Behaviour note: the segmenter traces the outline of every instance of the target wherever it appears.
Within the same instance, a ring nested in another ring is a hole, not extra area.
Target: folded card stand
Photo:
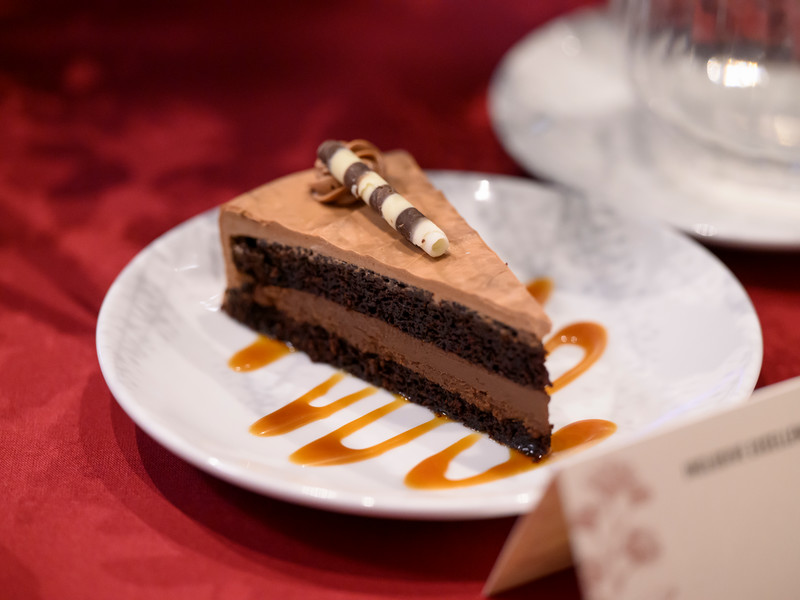
[[[608,446],[561,463],[539,504],[516,523],[486,583],[484,594],[493,594],[575,564],[584,599],[708,599],[797,598],[800,593],[800,377],[758,390],[747,403],[676,425],[626,445]]]

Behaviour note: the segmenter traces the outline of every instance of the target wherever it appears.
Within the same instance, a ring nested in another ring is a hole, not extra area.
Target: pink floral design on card
[[[584,483],[583,504],[569,515],[569,523],[575,535],[580,536],[583,542],[582,547],[589,553],[582,553],[578,566],[582,582],[592,600],[618,599],[625,596],[626,584],[635,571],[654,565],[662,558],[662,545],[653,529],[637,523],[637,513],[651,501],[652,491],[638,478],[634,469],[627,463],[616,461],[607,463],[591,473]],[[650,597],[656,600],[668,600],[677,596],[676,589],[655,590]]]

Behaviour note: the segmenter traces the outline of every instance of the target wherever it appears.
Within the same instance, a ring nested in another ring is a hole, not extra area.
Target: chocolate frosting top
[[[324,205],[312,198],[310,186],[317,176],[313,168],[286,176],[264,185],[223,205],[220,216],[222,235],[248,235],[290,245],[301,245],[431,291],[436,298],[458,302],[540,339],[550,330],[550,322],[542,308],[500,258],[492,251],[430,182],[412,157],[402,150],[384,154],[385,176],[387,182],[449,234],[450,246],[446,260],[432,259],[398,235],[387,235],[388,224],[364,202],[349,206]],[[229,280],[234,282],[239,276],[231,262],[229,243],[223,241]]]

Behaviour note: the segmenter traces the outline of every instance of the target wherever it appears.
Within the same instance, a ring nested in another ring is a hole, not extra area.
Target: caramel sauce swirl
[[[293,348],[284,342],[272,339],[265,336],[259,336],[253,343],[235,353],[228,362],[229,367],[235,371],[240,372],[245,372],[257,370],[286,355],[293,351]]]
[[[338,372],[299,398],[260,419],[251,425],[250,432],[255,435],[264,437],[284,434],[299,428],[311,422],[325,418],[338,411],[347,407],[359,400],[377,392],[377,388],[369,387],[343,397],[329,404],[322,406],[312,406],[311,402],[325,395],[338,383],[345,377],[344,373]]]
[[[530,295],[541,305],[546,304],[552,293],[554,286],[553,280],[549,278],[543,277],[534,279],[525,286]]]
[[[353,195],[343,184],[336,180],[322,161],[317,158],[315,165],[317,172],[317,178],[310,187],[312,197],[319,202],[327,204],[346,205],[356,202],[360,199]],[[383,155],[379,149],[370,142],[362,139],[358,139],[344,143],[344,146],[353,152],[373,170],[383,177],[385,173]]]
[[[558,430],[551,437],[551,452],[538,462],[532,462],[530,458],[510,448],[508,459],[478,474],[458,479],[447,478],[446,474],[451,462],[460,454],[468,449],[481,439],[481,434],[475,433],[469,434],[447,448],[425,459],[410,470],[405,478],[405,485],[418,489],[445,489],[478,485],[510,477],[533,470],[562,458],[569,452],[592,445],[613,434],[616,430],[616,425],[609,421],[598,419],[589,419],[572,423]]]
[[[326,466],[350,463],[370,459],[409,442],[439,426],[447,422],[445,418],[436,416],[425,422],[379,443],[365,448],[355,449],[345,446],[343,440],[359,430],[407,404],[408,400],[396,395],[393,401],[358,418],[330,433],[302,447],[289,457],[292,462],[303,465]]]
[[[557,378],[547,390],[551,394],[561,389],[573,381],[591,367],[602,355],[607,344],[607,334],[605,328],[597,323],[589,322],[579,322],[564,327],[552,336],[545,344],[545,350],[549,354],[559,347],[567,345],[575,345],[581,347],[584,351],[584,356],[576,365]]]

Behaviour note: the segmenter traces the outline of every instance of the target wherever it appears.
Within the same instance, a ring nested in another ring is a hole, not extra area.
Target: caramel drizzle
[[[235,353],[228,362],[229,367],[235,371],[240,372],[247,372],[259,369],[293,351],[292,347],[285,343],[274,340],[260,335],[253,343]]]
[[[526,288],[530,295],[541,305],[546,304],[552,293],[554,286],[553,280],[549,278],[543,277],[541,278],[536,278],[527,284]]]
[[[331,377],[291,403],[263,417],[251,425],[250,432],[255,435],[265,437],[279,435],[293,431],[311,422],[323,419],[340,410],[364,398],[377,392],[377,388],[368,387],[323,406],[312,406],[311,402],[327,394],[331,388],[344,379],[344,373],[338,372]]]
[[[547,390],[551,394],[561,389],[576,379],[595,363],[602,355],[607,344],[607,334],[605,328],[594,322],[578,322],[562,328],[545,343],[545,350],[549,354],[559,347],[567,345],[575,345],[581,347],[584,351],[584,356],[578,363],[555,380]]]
[[[588,419],[569,424],[552,434],[550,453],[537,463],[518,451],[509,449],[509,458],[481,473],[459,479],[450,479],[446,475],[450,463],[484,436],[478,433],[471,433],[445,449],[427,458],[411,469],[404,480],[407,486],[419,489],[445,489],[477,485],[520,474],[560,459],[567,453],[594,444],[617,431],[614,423],[600,419]],[[292,462],[307,466],[328,466],[352,463],[376,457],[405,444],[450,421],[444,417],[438,416],[372,446],[356,449],[345,446],[343,442],[349,436],[405,405],[408,401],[394,394],[394,400],[301,447],[289,457]],[[259,419],[249,428],[252,434],[265,437],[284,434],[329,416],[378,391],[375,387],[370,386],[342,397],[324,406],[311,406],[313,401],[325,395],[346,376],[340,371],[287,405]],[[576,345],[584,349],[584,355],[578,363],[554,381],[548,390],[551,394],[569,384],[599,359],[607,345],[607,333],[601,325],[589,322],[580,322],[563,327],[544,344],[548,354],[565,345]],[[254,343],[235,354],[228,363],[236,371],[250,371],[265,366],[289,353],[292,349],[285,343],[261,336]],[[552,289],[552,282],[537,285],[538,280],[527,286],[530,292],[546,301]]]
[[[551,452],[538,462],[532,462],[530,458],[517,451],[508,449],[509,455],[508,459],[478,474],[458,479],[452,479],[446,476],[450,463],[459,455],[471,447],[483,437],[480,433],[471,433],[450,446],[420,462],[407,473],[404,481],[407,486],[418,489],[446,489],[478,485],[528,472],[560,459],[571,452],[579,448],[583,449],[612,435],[617,429],[614,423],[600,419],[589,419],[572,423],[551,434]]]
[[[395,395],[395,400],[362,416],[326,435],[300,448],[289,457],[292,462],[303,465],[328,466],[357,462],[373,458],[402,445],[406,444],[427,432],[446,423],[447,419],[437,416],[423,423],[381,442],[365,448],[355,449],[345,446],[343,440],[354,433],[394,411],[408,404],[408,401],[400,396]]]
[[[336,180],[322,161],[317,158],[315,165],[317,172],[317,178],[310,186],[312,197],[319,202],[327,204],[346,205],[359,201],[358,197],[353,196],[343,184]],[[368,141],[361,139],[357,139],[343,144],[363,161],[374,171],[385,178],[385,167],[382,153],[377,147]]]

